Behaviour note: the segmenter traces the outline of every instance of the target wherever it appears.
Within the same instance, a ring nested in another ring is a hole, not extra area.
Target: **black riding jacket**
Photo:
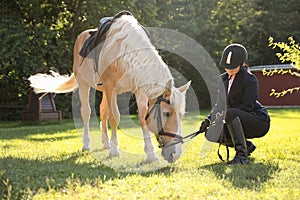
[[[229,93],[227,92],[230,78],[228,74],[224,73],[220,76],[217,102],[214,107],[209,117],[213,121],[224,113],[223,111],[227,108],[237,108],[253,114],[257,116],[260,119],[264,121],[271,121],[267,111],[265,107],[261,105],[258,101],[258,82],[256,77],[252,73],[248,71],[246,67],[241,67],[240,71],[236,75],[231,86]]]

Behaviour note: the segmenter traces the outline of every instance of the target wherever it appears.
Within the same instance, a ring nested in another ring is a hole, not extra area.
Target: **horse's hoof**
[[[115,152],[110,151],[109,156],[110,158],[115,157],[119,157],[120,155],[119,151],[115,151]]]
[[[110,149],[110,145],[108,144],[103,144],[103,149],[105,150],[106,149]]]
[[[146,161],[148,163],[150,163],[155,162],[159,160],[159,157],[155,154],[151,154],[153,155],[148,155]]]
[[[82,152],[87,152],[91,151],[91,148],[87,147],[82,147]]]

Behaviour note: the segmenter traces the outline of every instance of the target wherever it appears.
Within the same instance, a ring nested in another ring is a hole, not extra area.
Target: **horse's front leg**
[[[105,92],[106,94],[109,113],[108,117],[110,126],[111,128],[111,140],[110,142],[111,146],[109,155],[110,157],[119,156],[118,142],[117,131],[117,127],[120,121],[120,115],[117,104],[117,96],[116,92],[112,89],[106,88]]]
[[[79,96],[81,103],[81,114],[84,125],[84,130],[83,141],[84,147],[83,145],[82,151],[86,151],[86,150],[90,151],[91,150],[90,141],[89,127],[89,123],[91,111],[89,103],[89,95],[90,87],[84,83],[79,83]]]
[[[136,96],[136,100],[138,107],[139,112],[138,113],[139,120],[141,128],[143,133],[144,143],[144,152],[146,153],[147,157],[146,162],[153,162],[158,160],[160,158],[156,155],[155,150],[155,149],[152,142],[151,135],[146,123],[145,118],[147,114],[148,103],[148,99],[143,93],[138,91],[135,95]]]
[[[108,130],[107,123],[109,115],[109,110],[108,106],[105,92],[103,92],[102,95],[102,99],[100,105],[100,115],[101,123],[102,137],[103,149],[110,149],[110,143],[108,135]]]

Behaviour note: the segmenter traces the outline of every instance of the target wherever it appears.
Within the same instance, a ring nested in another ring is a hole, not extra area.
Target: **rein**
[[[180,135],[169,132],[164,131],[162,124],[161,113],[160,104],[162,101],[168,104],[170,104],[170,101],[167,99],[163,98],[163,95],[160,95],[157,99],[155,103],[147,114],[145,118],[145,120],[147,120],[151,113],[155,111],[154,116],[157,120],[158,135],[156,135],[156,138],[159,144],[159,148],[169,147],[177,144],[187,142],[183,140],[190,138],[191,139],[198,135],[200,132],[201,131],[197,131],[184,137],[180,136]],[[167,145],[167,146],[164,145],[161,136],[166,136],[171,137],[177,139],[177,141]]]
[[[182,140],[177,141],[167,145],[166,147],[169,147],[175,145],[179,143],[183,143],[182,144],[188,141],[189,141],[195,137],[200,133],[199,129],[198,131],[192,133],[186,136],[182,137],[180,135],[181,139]]]

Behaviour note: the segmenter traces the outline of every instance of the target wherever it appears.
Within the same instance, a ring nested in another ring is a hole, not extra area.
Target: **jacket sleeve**
[[[240,106],[237,108],[250,112],[254,111],[254,106],[256,101],[258,97],[258,82],[255,76],[253,75],[252,75],[248,77],[244,83],[243,91],[242,96],[242,100]]]

